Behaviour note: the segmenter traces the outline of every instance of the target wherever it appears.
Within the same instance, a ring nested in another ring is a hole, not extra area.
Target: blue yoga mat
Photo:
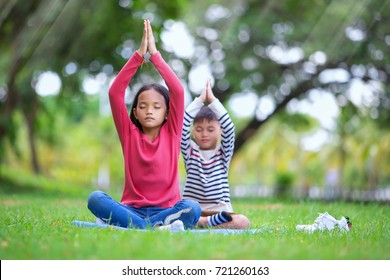
[[[190,229],[192,230],[187,230],[184,232],[189,232],[199,234],[203,234],[207,233],[212,234],[221,234],[225,235],[234,234],[253,234],[260,233],[264,230],[260,229]],[[127,230],[141,232],[146,232],[153,231],[153,229],[144,229],[126,228],[112,225],[104,224],[99,224],[92,222],[80,221],[74,220],[72,224],[79,227],[105,228],[108,228],[120,230]],[[172,230],[170,232],[178,233],[184,231]]]

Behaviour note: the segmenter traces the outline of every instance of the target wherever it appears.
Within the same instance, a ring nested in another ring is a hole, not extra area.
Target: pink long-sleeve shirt
[[[133,123],[130,119],[124,99],[126,89],[137,70],[144,60],[136,51],[118,74],[109,90],[109,98],[114,121],[121,144],[124,157],[125,180],[121,203],[139,208],[152,206],[165,208],[171,207],[181,199],[179,185],[178,162],[180,151],[180,143],[184,113],[184,90],[179,79],[164,60],[159,52],[150,57],[150,60],[164,80],[169,90],[170,97],[168,117],[166,123],[161,127],[159,135],[151,142]]]

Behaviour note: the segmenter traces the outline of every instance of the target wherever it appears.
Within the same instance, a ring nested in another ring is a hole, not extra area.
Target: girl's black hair
[[[167,113],[169,110],[169,93],[168,89],[161,85],[156,83],[150,83],[152,84],[147,84],[141,87],[136,94],[133,102],[132,105],[130,113],[130,118],[133,123],[143,132],[141,123],[136,119],[136,118],[133,111],[137,107],[139,95],[143,92],[150,89],[153,89],[160,93],[163,97],[167,108]],[[165,120],[164,120],[163,124],[167,121]]]

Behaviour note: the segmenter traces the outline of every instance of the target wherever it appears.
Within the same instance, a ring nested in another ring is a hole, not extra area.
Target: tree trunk
[[[30,151],[30,159],[32,168],[34,173],[39,175],[41,170],[39,162],[35,138],[35,129],[36,113],[36,109],[34,108],[30,108],[30,110],[24,110],[23,114],[24,114],[25,121],[27,128],[28,135],[28,139]]]
[[[0,107],[0,143],[2,143],[8,135],[12,133],[13,128],[11,126],[11,117],[16,107],[17,101],[17,94],[12,89],[8,89],[5,102]]]
[[[236,154],[242,147],[249,138],[253,137],[259,128],[265,123],[273,116],[277,114],[280,110],[284,109],[291,100],[298,97],[303,94],[312,87],[312,80],[314,77],[312,79],[301,82],[297,87],[276,106],[274,111],[266,118],[262,120],[258,120],[255,115],[252,119],[237,135],[235,143],[235,150],[234,154]]]

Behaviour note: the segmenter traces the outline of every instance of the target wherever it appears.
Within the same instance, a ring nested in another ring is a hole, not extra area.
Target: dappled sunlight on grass
[[[368,205],[363,207],[349,204],[340,204],[334,208],[355,211],[361,218],[357,218],[352,231],[346,234],[338,231],[307,234],[295,231],[296,221],[313,221],[317,213],[311,213],[313,209],[322,206],[317,203],[294,204],[288,205],[277,203],[278,207],[272,206],[260,205],[245,212],[252,222],[253,227],[259,227],[263,229],[262,233],[237,235],[195,234],[190,232],[176,233],[161,231],[142,232],[95,228],[81,228],[71,225],[73,219],[93,221],[93,217],[87,210],[82,208],[79,199],[65,199],[63,205],[58,198],[37,199],[34,195],[26,204],[26,196],[21,204],[10,206],[0,205],[2,212],[7,213],[1,223],[1,259],[385,259],[389,257],[389,217],[389,208],[385,206]],[[362,213],[375,211],[376,219]],[[239,209],[246,209],[244,204],[236,202]],[[301,209],[296,214],[290,209]]]
[[[182,260],[209,259],[390,259],[390,206],[383,204],[371,204],[336,202],[302,201],[286,201],[271,199],[233,199],[234,211],[248,217],[251,222],[251,229],[258,228],[262,229],[261,233],[236,235],[204,234],[196,234],[192,232],[174,233],[163,231],[140,232],[133,230],[122,231],[111,228],[82,228],[72,225],[72,220],[94,221],[94,217],[86,207],[87,193],[81,191],[79,195],[65,192],[56,193],[45,189],[38,191],[13,193],[9,191],[2,193],[0,201],[0,210],[3,214],[0,223],[0,259],[118,259],[178,259]],[[333,231],[317,232],[311,234],[295,231],[296,224],[312,224],[318,213],[327,212],[337,218],[348,214],[353,224],[350,232]]]

